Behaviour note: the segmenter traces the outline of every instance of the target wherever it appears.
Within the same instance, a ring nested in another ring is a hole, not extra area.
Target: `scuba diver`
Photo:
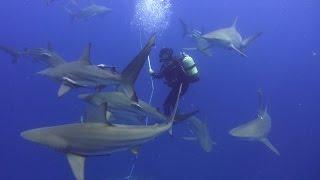
[[[193,83],[199,81],[199,73],[193,58],[188,55],[183,53],[178,57],[173,56],[173,50],[170,48],[162,48],[159,54],[159,59],[160,63],[163,63],[161,67],[160,72],[155,73],[152,69],[148,70],[151,76],[156,79],[160,79],[165,78],[165,84],[171,88],[171,90],[166,99],[163,105],[165,115],[170,115],[174,107],[175,101],[179,91],[180,84],[182,84],[181,97],[185,94],[188,88],[190,83]]]

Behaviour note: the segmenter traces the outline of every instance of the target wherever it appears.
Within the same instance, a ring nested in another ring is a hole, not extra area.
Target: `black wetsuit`
[[[172,88],[165,101],[163,105],[165,115],[170,115],[170,114],[174,107],[177,95],[178,95],[180,84],[184,84],[182,86],[181,96],[185,94],[189,86],[189,83],[184,69],[181,60],[178,58],[173,57],[169,60],[164,61],[163,65],[162,65],[159,73],[154,73],[151,75],[155,78],[159,79],[163,78],[166,80],[165,82],[168,86]]]

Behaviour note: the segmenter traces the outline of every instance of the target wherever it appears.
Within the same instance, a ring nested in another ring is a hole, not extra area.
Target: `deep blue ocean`
[[[182,48],[193,46],[193,41],[182,36],[182,29],[178,19],[182,18],[189,25],[209,32],[215,29],[231,26],[235,18],[238,18],[237,29],[245,37],[261,31],[261,36],[246,49],[247,59],[233,52],[217,48],[211,58],[196,52],[189,53],[195,60],[200,71],[200,81],[191,85],[189,90],[180,102],[180,108],[186,111],[200,109],[198,117],[208,124],[211,136],[216,143],[210,153],[204,152],[197,143],[172,138],[165,134],[142,146],[141,151],[135,164],[134,179],[160,180],[164,179],[199,180],[320,180],[320,35],[320,0],[265,0],[261,1],[245,0],[238,1],[232,0],[171,0],[172,5],[169,26],[158,34],[156,46],[151,53],[151,62],[155,71],[161,67],[158,58],[159,50],[164,47],[172,47],[178,54]],[[77,98],[77,94],[93,90],[80,88],[70,92],[60,99],[57,95],[59,84],[36,74],[46,67],[24,57],[16,64],[10,63],[11,57],[0,51],[0,163],[0,180],[36,179],[65,180],[74,178],[64,154],[25,140],[19,135],[22,131],[34,128],[79,122],[86,104]],[[50,41],[57,52],[68,61],[78,60],[87,42],[92,42],[92,61],[95,65],[101,63],[123,67],[140,51],[140,30],[131,23],[135,13],[136,0],[93,0],[97,4],[112,8],[112,12],[102,17],[98,17],[83,21],[72,22],[64,8],[69,0],[58,0],[47,7],[45,0],[2,0],[0,8],[0,44],[17,49],[45,47]],[[256,91],[263,89],[268,105],[268,110],[272,120],[272,129],[268,138],[280,152],[280,156],[275,155],[264,145],[258,142],[244,141],[229,135],[229,130],[254,118],[257,112],[258,104]],[[128,175],[135,158],[128,150],[110,155],[87,158],[85,173],[88,180],[105,180],[122,179]],[[147,101],[150,93],[150,79],[146,66],[140,75],[136,87],[138,96]],[[162,107],[163,101],[169,90],[160,80],[155,82],[155,90],[152,104],[157,107]],[[181,123],[173,129],[174,134],[183,134],[187,132],[185,124]],[[142,34],[142,43],[145,43],[150,34],[146,32]],[[79,7],[84,7],[91,2],[80,0]]]

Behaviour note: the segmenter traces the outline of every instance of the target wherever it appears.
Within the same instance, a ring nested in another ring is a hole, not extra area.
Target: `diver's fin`
[[[199,112],[200,111],[196,110],[189,113],[177,114],[176,114],[175,118],[175,122],[180,122],[188,119],[193,116]]]
[[[22,54],[17,51],[13,49],[3,46],[0,45],[0,50],[1,50],[6,53],[10,55],[12,58],[12,62],[13,64],[18,62],[18,59],[22,56],[20,55]]]
[[[236,28],[238,19],[238,17],[236,17],[231,27]]]
[[[263,138],[259,140],[264,144],[271,150],[272,150],[275,154],[280,155],[279,151],[275,148],[267,138]]]
[[[249,57],[247,55],[237,48],[232,44],[230,47],[242,56],[245,57]]]
[[[89,43],[88,44],[83,51],[83,52],[79,60],[79,62],[80,62],[85,65],[90,65],[92,64],[90,60],[91,47],[92,45],[93,44]]]
[[[67,154],[67,158],[73,173],[76,179],[77,180],[84,180],[84,171],[85,161],[85,157],[69,153]]]
[[[70,91],[73,87],[66,83],[62,83],[58,91],[58,97],[60,97],[64,95]]]
[[[137,101],[138,101],[138,99],[135,92],[134,87],[135,82],[141,70],[144,65],[151,50],[151,49],[155,44],[156,34],[153,34],[149,39],[146,45],[145,46],[139,53],[125,68],[122,72],[122,82],[119,88],[119,90],[120,90],[130,97],[131,97],[132,100]]]
[[[259,37],[263,34],[260,32],[256,34],[249,37],[244,40],[243,40],[242,44],[245,48],[246,47]]]

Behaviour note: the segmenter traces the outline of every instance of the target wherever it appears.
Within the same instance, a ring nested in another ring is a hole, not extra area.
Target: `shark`
[[[120,90],[137,102],[137,97],[133,86],[152,48],[155,44],[156,35],[154,33],[149,39],[147,43],[143,49],[139,53],[124,69],[121,73],[108,68],[102,68],[96,65],[93,65],[90,60],[90,56],[91,44],[90,44],[85,48],[81,57],[76,61],[61,64],[57,66],[50,67],[42,71],[38,72],[38,74],[48,77],[61,83],[58,93],[58,98],[64,95],[72,89],[80,87],[92,87],[98,89],[100,89],[108,85],[117,85],[119,90]]]
[[[214,46],[220,47],[225,49],[232,50],[244,57],[248,56],[244,53],[244,49],[248,47],[253,41],[259,37],[262,33],[260,32],[245,39],[243,39],[241,35],[238,31],[236,27],[237,25],[237,17],[231,27],[229,27],[216,30],[213,31],[205,34],[202,34],[201,37],[202,38],[207,41],[210,45],[208,48]]]
[[[167,132],[172,135],[172,127],[177,109],[182,86],[181,84],[173,112],[166,122],[160,124],[156,124],[148,126],[142,125],[120,125],[115,124],[109,125],[108,123],[100,122],[90,122],[68,124],[57,126],[40,128],[24,131],[20,134],[24,139],[46,146],[61,152],[65,153],[74,175],[77,180],[85,180],[84,170],[86,157],[94,156],[105,155],[121,151],[130,150],[130,148],[135,155],[137,153],[140,146]]]
[[[188,124],[190,130],[194,137],[184,137],[181,139],[190,140],[194,140],[198,141],[200,145],[205,152],[210,152],[212,151],[212,147],[215,143],[212,139],[210,135],[210,133],[207,124],[202,121],[197,117],[196,116],[192,116],[186,120]]]
[[[101,5],[92,4],[84,8],[79,10],[80,11],[74,11],[76,12],[69,10],[71,9],[66,8],[67,13],[68,12],[72,19],[81,20],[86,20],[93,17],[97,16],[101,16],[106,14],[112,11],[112,9],[106,7]]]
[[[116,91],[111,92],[100,92],[84,94],[80,94],[78,97],[83,100],[90,104],[99,108],[99,107],[105,109],[106,115],[110,118],[107,120],[112,121],[122,119],[129,120],[125,123],[133,123],[135,124],[140,123],[147,118],[153,119],[160,123],[166,121],[168,117],[162,113],[156,108],[144,101],[138,98],[138,101],[134,101],[122,92]],[[190,117],[198,112],[197,110],[189,113],[177,114],[175,120],[177,122],[182,121]]]
[[[263,96],[262,91],[258,91],[259,99],[259,109],[258,113],[257,118],[230,130],[229,133],[232,136],[245,139],[254,141],[258,141],[264,144],[272,151],[277,155],[280,155],[279,151],[273,146],[268,138],[268,134],[270,133],[271,129],[271,118],[267,111],[267,106],[265,106],[262,102],[264,101],[262,100]]]
[[[0,45],[0,50],[6,53],[12,57],[12,63],[16,63],[22,58],[31,58],[36,61],[40,62],[48,66],[49,67],[54,67],[62,64],[65,63],[64,59],[58,54],[56,53],[52,47],[51,43],[48,43],[48,44],[47,48],[26,48],[22,51],[18,51],[12,48]]]
[[[203,33],[204,32],[197,29],[189,27],[182,19],[179,19],[181,25],[183,29],[183,36],[186,37],[190,38],[192,40],[196,43],[196,47],[187,48],[183,48],[183,50],[188,51],[198,51],[204,55],[208,56],[212,56],[212,54],[213,54],[211,50],[210,43],[206,40],[201,37],[201,36]]]
[[[68,1],[76,5],[78,4],[80,0],[70,0]],[[57,0],[47,0],[46,2],[47,6],[56,1]]]

